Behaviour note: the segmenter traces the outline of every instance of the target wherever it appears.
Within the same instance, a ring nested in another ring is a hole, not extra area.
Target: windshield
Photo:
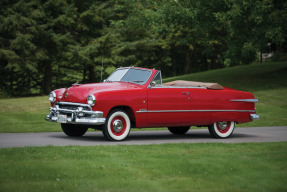
[[[106,81],[115,81],[130,82],[140,84],[145,84],[148,80],[150,77],[152,73],[152,71],[148,70],[132,68],[121,68],[123,69],[118,69],[110,75]]]

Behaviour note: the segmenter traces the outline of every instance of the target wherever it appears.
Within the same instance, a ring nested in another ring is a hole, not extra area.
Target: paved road
[[[234,143],[257,142],[287,142],[287,126],[282,126],[280,127],[266,127],[244,128],[236,128],[231,138],[225,139],[215,139],[211,138],[207,129],[191,129],[186,135],[173,135],[168,130],[152,131],[132,131],[127,139],[122,142],[114,142],[106,141],[101,132],[87,132],[83,137],[77,138],[68,137],[64,133],[60,132],[38,133],[0,133],[0,148],[33,146],[66,146],[73,145],[84,146],[107,145],[142,145],[151,144],[174,143]]]

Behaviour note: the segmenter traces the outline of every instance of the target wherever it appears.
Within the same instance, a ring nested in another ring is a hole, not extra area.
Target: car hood
[[[102,83],[98,83],[88,84],[76,85],[71,87],[67,89],[66,90],[60,100],[61,101],[70,102],[83,103],[87,103],[87,97],[92,94],[97,95],[95,94],[109,91],[113,91],[131,89],[136,89],[140,87],[140,85],[132,84],[134,83],[120,82],[106,82]]]

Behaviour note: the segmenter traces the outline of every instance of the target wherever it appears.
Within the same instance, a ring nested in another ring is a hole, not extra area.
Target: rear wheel
[[[62,122],[61,126],[63,131],[67,136],[74,137],[79,137],[83,135],[87,132],[88,128],[87,127],[83,125],[69,124],[63,124]]]
[[[168,129],[171,133],[176,134],[184,134],[191,128],[188,126],[184,127],[168,127]]]
[[[208,128],[210,133],[212,137],[217,138],[226,138],[230,137],[234,130],[235,126],[235,122],[233,121],[223,121],[221,122],[216,122],[209,126]]]
[[[129,134],[131,128],[131,124],[130,119],[126,112],[120,109],[116,109],[112,111],[111,111],[108,116],[104,127],[103,127],[102,131],[106,139],[113,141],[121,141],[125,139]]]

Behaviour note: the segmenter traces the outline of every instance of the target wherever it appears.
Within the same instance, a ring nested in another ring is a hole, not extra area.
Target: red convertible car
[[[230,136],[234,130],[235,124],[245,123],[260,118],[256,113],[255,104],[258,100],[254,98],[253,94],[224,87],[215,83],[206,83],[186,81],[175,81],[163,84],[160,70],[131,67],[124,67],[116,70],[102,83],[82,84],[75,84],[69,88],[63,88],[52,91],[49,96],[49,100],[51,104],[50,112],[46,118],[47,121],[60,123],[64,133],[69,136],[81,136],[86,133],[88,128],[102,130],[103,134],[108,140],[117,141],[124,140],[129,134],[131,128],[164,127],[168,127],[169,131],[174,134],[184,134],[189,130],[190,126],[207,126],[212,137],[219,138],[226,138]]]

